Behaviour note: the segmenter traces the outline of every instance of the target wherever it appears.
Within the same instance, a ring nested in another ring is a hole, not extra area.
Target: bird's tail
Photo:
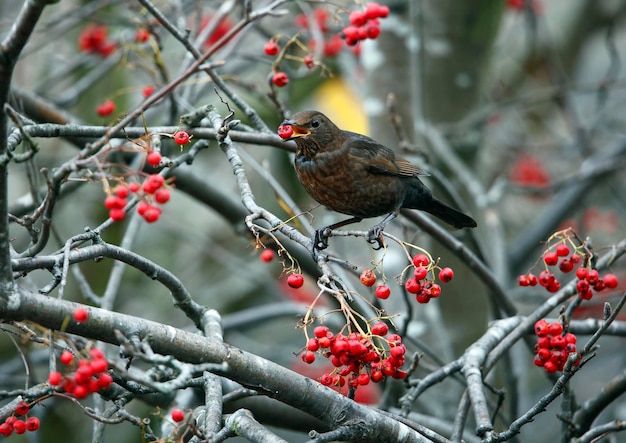
[[[433,215],[446,223],[459,229],[464,228],[472,228],[478,226],[475,220],[469,216],[453,208],[432,197],[432,201],[427,205],[421,209]]]

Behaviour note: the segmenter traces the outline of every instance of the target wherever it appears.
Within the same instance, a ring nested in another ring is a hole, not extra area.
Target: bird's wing
[[[416,176],[426,176],[430,174],[414,165],[404,158],[396,156],[394,151],[379,143],[369,137],[355,133],[348,133],[344,146],[350,150],[350,154],[358,158],[363,158],[368,164],[367,168],[371,173],[384,175],[401,176],[407,177]]]

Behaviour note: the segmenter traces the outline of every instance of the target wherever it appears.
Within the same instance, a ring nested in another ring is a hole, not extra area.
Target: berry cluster
[[[348,46],[354,46],[361,41],[367,39],[375,39],[381,34],[379,18],[386,18],[389,14],[389,8],[384,5],[380,5],[376,3],[369,3],[366,7],[364,11],[352,11],[349,16],[350,25],[344,27],[340,35],[345,41]]]
[[[543,319],[536,322],[534,326],[534,331],[538,339],[535,349],[536,354],[534,360],[535,365],[544,368],[546,372],[551,373],[558,371],[562,371],[565,364],[570,353],[576,353],[576,336],[570,332],[563,335],[563,327],[560,322],[550,323]]]
[[[170,200],[171,194],[170,190],[166,186],[165,179],[160,174],[151,174],[141,186],[137,182],[132,182],[127,185],[121,184],[116,187],[114,195],[107,196],[104,201],[104,205],[109,211],[110,218],[114,221],[122,221],[126,214],[124,209],[127,204],[127,197],[132,193],[136,194],[142,199],[137,206],[137,211],[144,219],[148,223],[156,222],[160,217],[162,209],[154,203],[161,205],[165,204]]]
[[[367,384],[371,381],[376,383],[382,381],[387,376],[397,379],[402,379],[406,377],[407,373],[401,369],[405,362],[406,347],[401,343],[401,337],[396,334],[387,335],[389,331],[387,325],[381,321],[372,325],[370,335],[365,335],[354,331],[348,335],[340,334],[335,335],[325,326],[318,326],[314,328],[314,336],[307,341],[307,349],[301,356],[304,362],[310,364],[316,360],[316,352],[329,359],[335,368],[332,372],[322,375],[320,381],[323,385],[341,388],[347,383],[352,388]],[[386,351],[384,344],[388,345]]]
[[[618,281],[615,275],[610,273],[600,277],[599,272],[588,265],[583,264],[583,261],[588,262],[575,250],[573,253],[568,245],[564,243],[558,243],[554,249],[550,248],[543,254],[543,261],[546,266],[546,269],[540,272],[538,277],[531,273],[518,276],[518,282],[519,286],[535,286],[538,284],[543,287],[549,292],[555,293],[560,289],[561,284],[553,272],[547,268],[558,266],[559,270],[565,274],[570,273],[577,265],[578,267],[575,272],[578,279],[576,287],[578,293],[581,298],[585,300],[592,299],[593,291],[600,292],[608,288],[613,289],[617,287]],[[584,252],[584,256],[587,257],[587,252]]]
[[[25,420],[17,417],[26,416],[31,408],[25,401],[21,401],[16,407],[13,414],[6,419],[0,426],[0,435],[6,437],[10,436],[14,431],[17,434],[22,434],[26,431],[36,431],[40,426],[40,420],[36,417],[27,417]]]
[[[418,303],[423,304],[428,303],[431,298],[437,298],[441,293],[441,286],[435,282],[433,277],[435,269],[439,269],[438,277],[441,282],[446,283],[450,281],[454,278],[454,272],[450,267],[438,268],[426,254],[417,254],[412,259],[414,271],[412,277],[406,280],[405,284],[405,288],[409,293],[414,294]]]
[[[102,57],[106,57],[110,55],[118,48],[114,41],[107,40],[108,30],[106,26],[102,25],[88,25],[83,29],[79,35],[78,42],[79,50],[88,53],[95,53],[101,55]]]
[[[110,386],[113,381],[112,376],[106,372],[108,368],[108,363],[105,358],[103,352],[97,348],[93,348],[90,352],[89,358],[79,360],[77,368],[73,375],[63,375],[59,372],[52,372],[49,374],[48,381],[51,386],[58,386],[62,391],[73,395],[79,399],[85,398],[91,393],[97,392]],[[66,366],[71,366],[74,362],[74,356],[71,352],[66,350],[61,355],[59,359],[62,364]]]

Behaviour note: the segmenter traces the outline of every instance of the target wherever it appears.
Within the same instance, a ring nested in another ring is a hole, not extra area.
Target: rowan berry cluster
[[[27,415],[31,407],[25,401],[21,401],[16,407],[12,415],[6,418],[4,422],[0,426],[0,435],[7,437],[13,433],[18,434],[22,434],[26,431],[36,431],[40,426],[40,420],[36,417],[26,417],[25,419],[19,418]]]
[[[372,2],[374,3],[368,3],[364,11],[352,11],[349,16],[350,25],[344,27],[340,35],[345,41],[348,46],[354,46],[362,40],[371,39],[375,39],[381,34],[379,18],[386,18],[389,14],[389,7]]]
[[[116,187],[114,194],[107,196],[104,201],[104,205],[109,211],[109,215],[112,220],[116,222],[121,221],[125,218],[126,213],[124,209],[128,203],[127,198],[131,193],[136,194],[141,200],[137,206],[137,211],[144,219],[147,223],[151,223],[155,222],[159,219],[162,212],[160,205],[166,204],[171,199],[171,193],[166,184],[164,177],[158,174],[151,174],[140,186],[137,182],[132,182],[127,185],[121,184]]]
[[[389,376],[395,379],[402,379],[406,377],[407,373],[401,369],[405,362],[406,347],[402,343],[401,337],[396,334],[390,334],[387,325],[383,322],[379,322],[372,325],[368,334],[353,332],[347,335],[340,333],[335,335],[325,326],[321,325],[314,328],[314,336],[308,340],[306,348],[301,357],[304,362],[310,364],[314,362],[318,353],[329,359],[335,368],[332,372],[322,375],[319,381],[324,385],[340,388],[347,384],[353,388],[367,384],[371,381],[377,383]]]
[[[108,35],[108,28],[103,25],[93,25],[93,24],[85,27],[79,35],[78,42],[79,50],[82,52],[91,53],[95,53],[103,57],[106,57],[112,54],[117,48],[116,43],[107,39]]]
[[[323,35],[323,45],[321,53],[324,57],[336,57],[342,49],[344,40],[348,46],[352,46],[358,55],[358,42],[367,39],[376,39],[380,34],[380,19],[389,16],[389,7],[372,2],[366,5],[364,9],[350,12],[349,17],[350,24],[344,27],[339,33],[332,31],[329,25],[329,12],[323,8],[317,8],[313,10],[312,16],[314,25],[306,14],[297,15],[295,21],[297,26],[303,29],[304,35],[314,27],[318,32],[312,34]],[[307,52],[304,56],[289,54],[288,59],[301,61],[309,70],[322,64],[315,60],[314,54],[319,46],[317,41],[312,37],[305,45],[297,38],[290,39],[286,46],[294,45]],[[282,54],[279,60],[273,64],[271,82],[278,87],[285,87],[289,82],[289,75],[285,72],[278,69],[278,64],[283,57]],[[278,56],[281,52],[279,41],[280,37],[276,36],[264,44],[264,54],[273,57]],[[282,52],[287,52],[285,47]]]
[[[90,393],[94,393],[107,388],[112,384],[113,380],[111,375],[106,372],[108,368],[108,363],[102,351],[96,347],[90,350],[89,358],[79,360],[77,366],[75,363],[74,353],[66,350],[62,353],[59,359],[62,364],[66,366],[76,366],[76,369],[73,375],[64,375],[56,371],[49,374],[48,381],[51,386],[57,386],[62,391],[75,396],[78,400],[87,397]]]
[[[562,371],[565,364],[570,353],[576,353],[576,336],[571,333],[564,333],[562,324],[558,322],[550,323],[543,319],[536,322],[534,326],[534,331],[538,339],[535,349],[536,354],[534,360],[535,365],[544,368],[546,372],[551,373],[558,371]]]
[[[440,268],[425,254],[417,254],[412,258],[413,270],[413,276],[405,281],[405,288],[409,293],[414,294],[418,303],[423,304],[427,303],[433,298],[437,298],[441,293],[441,286],[434,282],[434,273],[439,268],[438,278],[442,283],[446,283],[450,281],[454,278],[454,273],[452,269],[448,267]]]
[[[576,288],[580,298],[587,300],[591,299],[594,291],[600,292],[606,289],[615,289],[618,284],[618,280],[614,274],[608,273],[601,277],[597,270],[591,268],[588,258],[589,253],[582,247],[574,249],[573,254],[571,248],[566,243],[561,242],[545,251],[543,255],[543,262],[547,267],[536,276],[532,273],[523,274],[518,277],[518,282],[519,286],[535,286],[538,284],[543,287],[549,292],[554,293],[560,289],[561,284],[554,273],[548,268],[557,266],[561,273],[566,274],[571,272],[576,268],[575,272],[578,279]]]

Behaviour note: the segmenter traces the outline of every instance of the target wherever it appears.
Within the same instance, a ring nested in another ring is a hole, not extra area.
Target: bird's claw
[[[313,241],[314,242],[313,247],[313,251],[320,251],[326,249],[328,246],[328,238],[329,236],[327,232],[327,228],[324,228],[316,230]]]
[[[372,248],[375,250],[379,250],[384,247],[384,243],[382,238],[382,234],[383,228],[377,225],[369,230],[367,234],[367,239],[368,243],[377,245]]]

